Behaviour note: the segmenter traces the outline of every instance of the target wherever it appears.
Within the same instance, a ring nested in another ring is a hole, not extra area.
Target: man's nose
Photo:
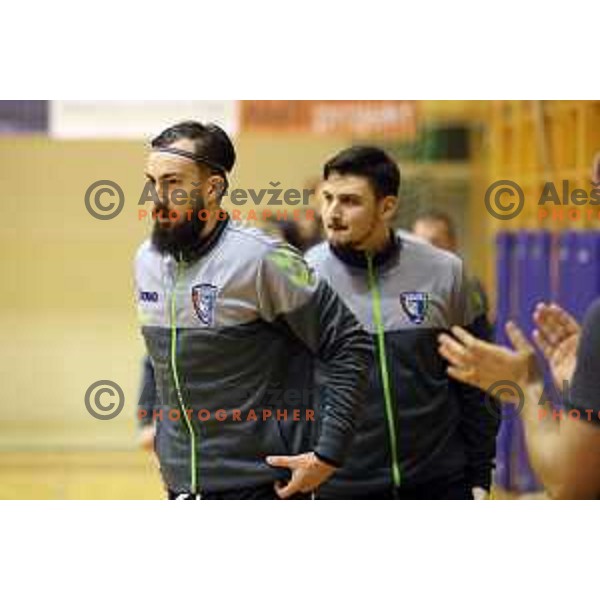
[[[169,206],[169,195],[168,184],[164,184],[158,183],[155,187],[156,194],[154,198],[154,202],[160,206]]]
[[[333,200],[332,200],[329,206],[329,212],[330,216],[334,218],[338,218],[341,214],[341,206],[339,202],[335,199]]]

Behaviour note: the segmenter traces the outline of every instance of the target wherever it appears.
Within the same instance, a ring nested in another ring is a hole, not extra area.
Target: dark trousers
[[[315,499],[322,500],[347,499],[380,500],[472,500],[473,496],[470,486],[463,480],[456,480],[452,481],[444,480],[436,480],[420,486],[391,488],[369,492],[369,491],[358,491],[340,494],[323,492],[319,491]]]
[[[279,500],[272,483],[262,486],[247,488],[241,488],[218,492],[204,492],[200,494],[182,493],[178,493],[168,489],[168,499],[171,500]],[[311,499],[311,494],[296,494],[290,499],[297,500],[302,500]]]

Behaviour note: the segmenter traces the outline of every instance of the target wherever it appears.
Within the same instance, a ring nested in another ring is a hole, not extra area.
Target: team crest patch
[[[197,316],[204,325],[209,326],[214,326],[215,318],[216,300],[218,289],[217,287],[211,284],[199,284],[192,287],[192,300]]]
[[[400,298],[401,306],[412,323],[417,324],[423,323],[427,315],[429,307],[429,294],[426,292],[405,292],[400,294]]]

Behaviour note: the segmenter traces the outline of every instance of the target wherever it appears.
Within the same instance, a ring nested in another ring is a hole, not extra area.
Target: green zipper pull
[[[395,487],[400,487],[401,478],[398,459],[396,430],[394,420],[393,401],[391,391],[385,346],[385,332],[381,312],[380,294],[374,269],[372,255],[367,253],[368,278],[369,286],[372,296],[372,303],[373,315],[376,331],[378,354],[378,360],[383,388],[388,429],[389,438],[391,449],[392,462],[391,469],[393,482]]]
[[[173,379],[180,408],[190,436],[190,470],[191,490],[192,494],[197,494],[197,475],[196,454],[197,442],[195,433],[188,415],[185,411],[185,406],[183,400],[176,361],[177,343],[176,304],[176,291],[180,268],[180,263],[177,261],[175,279],[171,295],[171,317],[170,321],[171,329],[171,367]]]

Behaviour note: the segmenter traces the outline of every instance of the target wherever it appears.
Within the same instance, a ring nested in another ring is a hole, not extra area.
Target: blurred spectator
[[[304,253],[323,239],[322,224],[321,217],[315,209],[308,209],[301,214],[299,219],[295,220],[281,220],[271,216],[267,221],[265,229],[271,233],[279,236],[285,241],[298,249]]]
[[[429,209],[419,213],[414,222],[412,228],[413,233],[436,247],[457,254],[457,242],[456,229],[454,223],[449,215],[442,211],[434,209]]]
[[[434,209],[429,209],[418,214],[412,225],[412,233],[438,248],[457,254],[458,242],[454,223],[450,215],[440,210]],[[479,279],[475,277],[469,277],[467,283],[473,304],[476,309],[489,317],[489,303],[487,295],[483,286]],[[489,321],[485,325],[487,330],[484,337],[490,340],[493,328]]]

